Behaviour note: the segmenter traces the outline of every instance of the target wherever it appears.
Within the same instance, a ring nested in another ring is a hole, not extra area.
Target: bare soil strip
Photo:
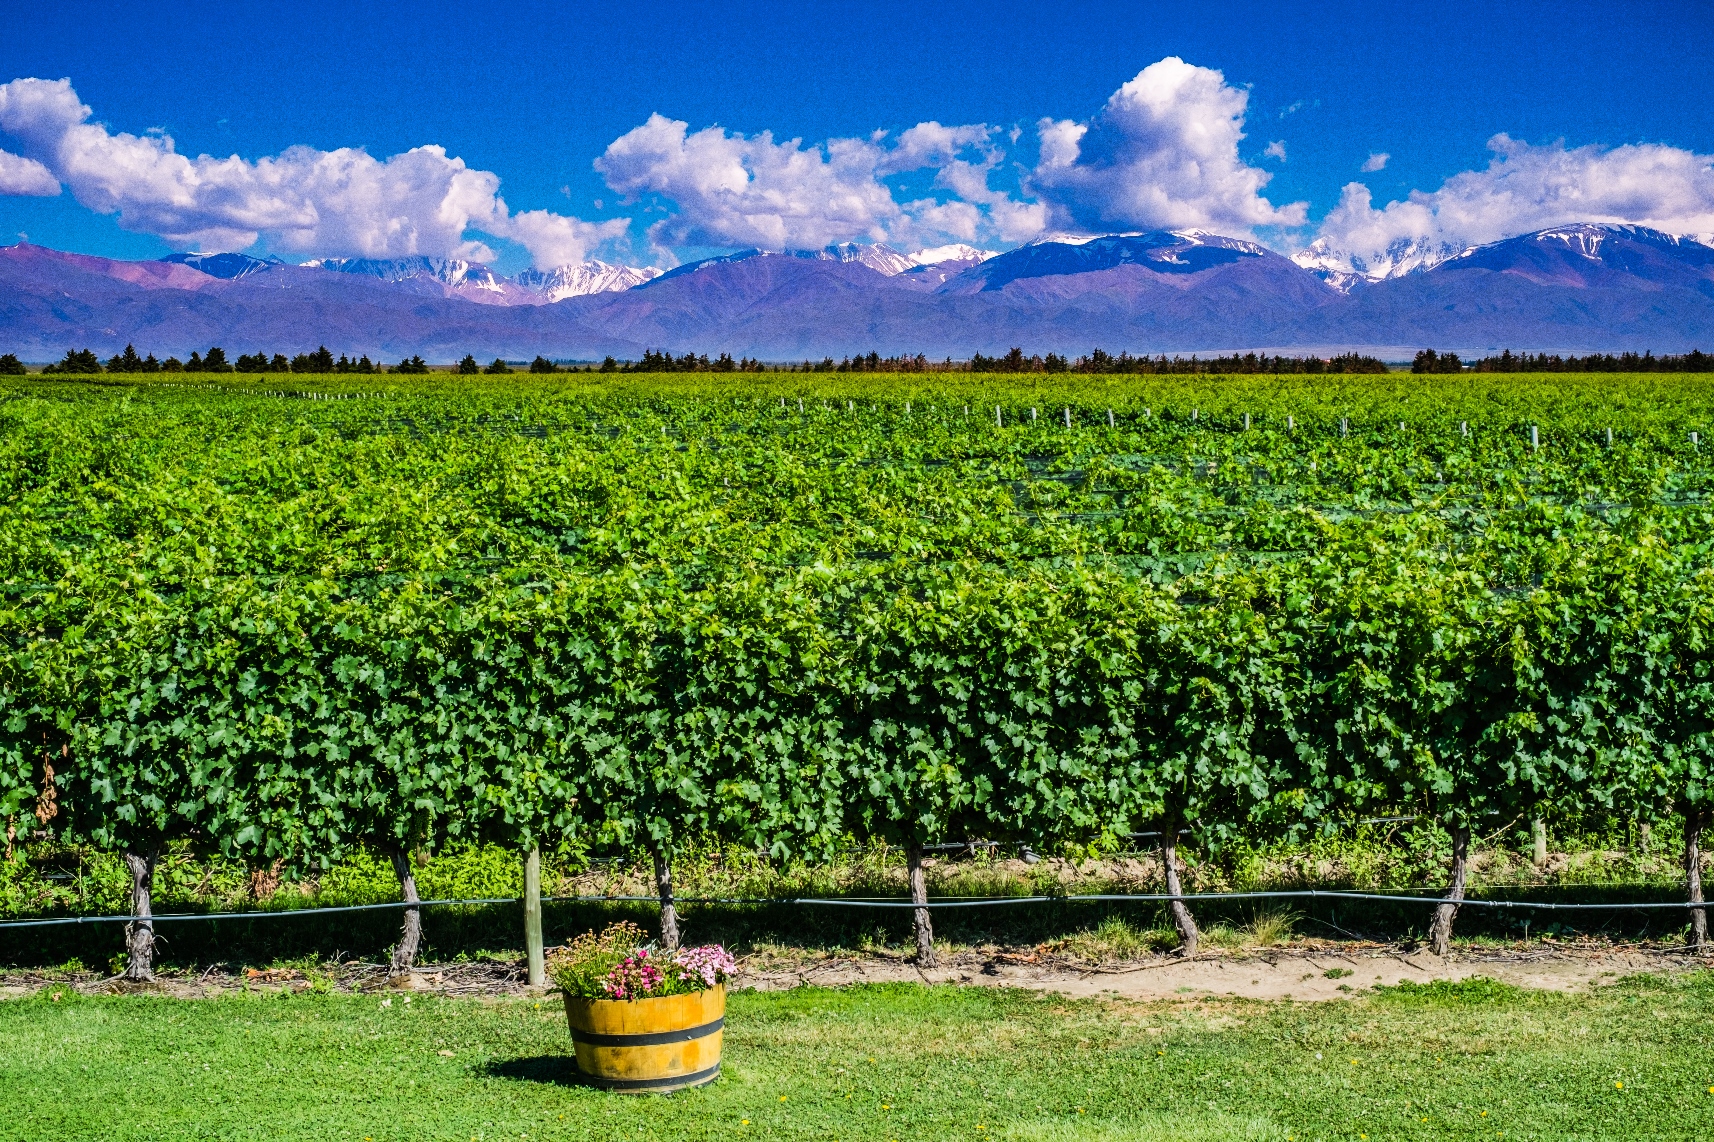
[[[1714,962],[1676,949],[1642,944],[1537,942],[1457,949],[1447,958],[1436,957],[1419,946],[1356,942],[1299,942],[1279,947],[1209,951],[1188,960],[1169,953],[1098,964],[1037,949],[984,948],[941,953],[939,967],[922,971],[906,954],[815,953],[791,948],[742,958],[734,987],[771,991],[800,987],[905,982],[1027,988],[1078,997],[1108,997],[1138,1000],[1216,996],[1276,1000],[1321,1001],[1352,997],[1375,987],[1482,976],[1524,988],[1567,992],[1583,990],[1635,974],[1674,974],[1714,967]],[[232,969],[218,963],[198,972],[164,973],[152,984],[132,984],[91,973],[68,974],[21,971],[0,973],[0,997],[12,998],[61,987],[87,994],[150,993],[190,999],[249,991],[409,992],[472,997],[530,994],[522,962],[484,961],[423,965],[406,974],[392,976],[384,963],[346,962],[311,968]]]

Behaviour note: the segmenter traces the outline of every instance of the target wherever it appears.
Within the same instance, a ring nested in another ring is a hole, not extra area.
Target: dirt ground
[[[919,982],[1027,988],[1073,996],[1149,1000],[1209,995],[1308,1001],[1335,1000],[1361,994],[1374,986],[1483,976],[1525,988],[1576,991],[1639,973],[1670,974],[1714,967],[1714,961],[1651,945],[1590,942],[1558,945],[1544,941],[1457,949],[1444,959],[1415,946],[1296,940],[1278,947],[1205,952],[1189,960],[1168,954],[1107,963],[1092,963],[1035,949],[971,949],[941,954],[937,967],[921,970],[909,957],[883,954],[830,954],[788,950],[741,959],[734,989],[781,990],[805,985],[833,987],[867,983]],[[197,972],[164,973],[155,984],[134,985],[88,973],[72,975],[16,971],[0,973],[0,998],[19,997],[46,988],[68,987],[91,995],[141,991],[190,998],[257,990],[328,991],[352,993],[430,993],[457,997],[529,994],[522,962],[486,961],[424,965],[405,976],[390,976],[383,963],[347,962],[314,969],[233,969],[217,964]]]
[[[939,967],[919,972],[914,962],[879,959],[832,958],[799,966],[749,967],[742,982],[760,990],[906,980],[1031,988],[1079,997],[1105,996],[1142,1000],[1204,995],[1236,996],[1261,999],[1328,1000],[1350,997],[1374,986],[1483,976],[1526,988],[1568,991],[1583,989],[1632,974],[1683,972],[1700,966],[1695,958],[1635,948],[1459,952],[1443,959],[1423,951],[1381,946],[1359,945],[1212,953],[1186,960],[1169,955],[1098,965],[1014,955],[969,953],[943,959]]]

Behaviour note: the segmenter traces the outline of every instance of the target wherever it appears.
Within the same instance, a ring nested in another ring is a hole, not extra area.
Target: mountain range
[[[111,354],[128,343],[162,357],[219,344],[230,352],[299,352],[316,346],[388,359],[416,353],[440,362],[461,357],[638,358],[645,347],[795,360],[875,351],[961,358],[1021,346],[1029,352],[1211,353],[1238,350],[1328,354],[1352,349],[1397,360],[1424,346],[1480,354],[1501,350],[1572,352],[1714,348],[1714,246],[1636,226],[1583,224],[1552,228],[1465,250],[1401,248],[1365,264],[1313,246],[1290,259],[1256,243],[1195,230],[1096,235],[1050,235],[1002,254],[959,245],[906,253],[881,245],[847,243],[809,252],[736,251],[662,271],[597,262],[504,276],[479,263],[450,259],[333,259],[297,265],[235,253],[177,254],[158,261],[116,261],[23,244],[0,248],[0,348],[28,360],[56,359],[71,347]]]

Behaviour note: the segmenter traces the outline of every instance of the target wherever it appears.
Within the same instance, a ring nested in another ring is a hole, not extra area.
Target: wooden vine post
[[[1685,857],[1689,903],[1694,906],[1690,909],[1690,947],[1695,953],[1705,955],[1710,952],[1707,911],[1703,905],[1705,901],[1701,872],[1701,836],[1704,825],[1710,815],[1708,808],[1692,807],[1685,812]]]
[[[546,983],[541,897],[541,855],[539,845],[532,845],[524,859],[523,900],[524,934],[528,972],[528,982],[530,987],[543,987]]]

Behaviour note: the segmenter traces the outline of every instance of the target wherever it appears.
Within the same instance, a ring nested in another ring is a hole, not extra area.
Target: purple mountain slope
[[[391,360],[414,352],[442,362],[462,356],[635,358],[647,347],[793,360],[871,351],[962,357],[1023,346],[1029,351],[1187,353],[1248,349],[1331,352],[1353,347],[1395,357],[1421,345],[1454,350],[1679,351],[1714,347],[1714,248],[1642,228],[1592,225],[1556,228],[1474,249],[1426,270],[1337,292],[1308,270],[1254,243],[1191,231],[1042,241],[983,260],[896,271],[898,257],[844,250],[803,255],[748,251],[687,265],[637,286],[542,304],[476,303],[421,275],[398,280],[221,254],[132,263],[67,254],[27,245],[0,248],[0,348],[30,360],[55,359],[74,346],[108,354],[129,343],[161,357],[219,343],[230,352],[297,352],[317,345]]]
[[[1263,260],[1280,257],[1257,244],[1194,231],[1100,236],[1088,239],[1066,237],[1056,240],[1039,240],[988,260],[964,274],[958,286],[948,288],[948,292],[994,291],[1023,279],[1080,275],[1125,266],[1138,266],[1159,275],[1186,275],[1256,259]]]
[[[1714,344],[1714,248],[1641,227],[1583,225],[1554,228],[1476,248],[1424,271],[1354,289],[1336,324],[1322,328],[1370,344],[1438,345],[1480,352],[1510,347],[1576,352],[1635,350],[1678,352]]]
[[[528,358],[538,353],[637,356],[645,346],[586,327],[566,305],[494,306],[444,296],[437,283],[414,280],[396,282],[305,267],[271,265],[230,277],[216,277],[179,262],[121,262],[20,245],[0,248],[0,345],[28,360],[53,360],[75,345],[110,354],[129,343],[162,357],[220,344],[230,352],[300,352],[324,344],[336,351],[393,359],[418,352],[438,361],[468,353]]]
[[[871,351],[961,357],[1025,344],[1038,351],[1084,352],[1095,344],[1153,351],[1191,351],[1294,343],[1300,322],[1321,307],[1341,305],[1344,298],[1292,262],[1253,244],[1206,236],[1156,234],[1071,243],[1039,243],[988,259],[938,282],[912,272],[885,276],[859,265],[749,252],[685,266],[634,290],[577,301],[589,324],[631,339],[666,345],[708,345],[775,360]]]

